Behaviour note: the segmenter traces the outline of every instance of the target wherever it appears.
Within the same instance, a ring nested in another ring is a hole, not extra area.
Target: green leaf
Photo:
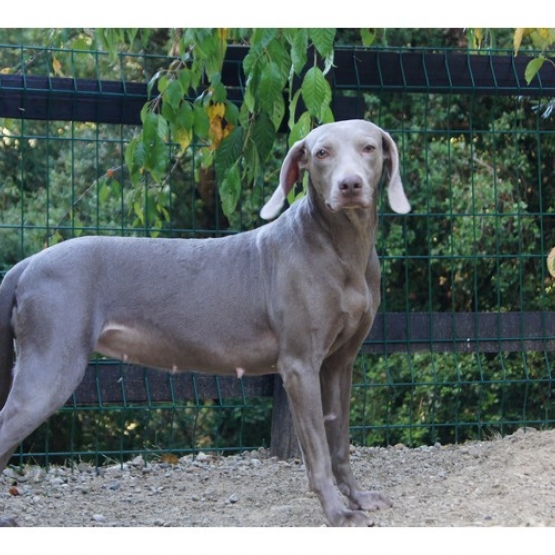
[[[254,112],[255,104],[255,96],[253,92],[253,87],[251,86],[249,81],[243,97],[243,106],[247,108],[249,112]]]
[[[189,69],[187,68],[182,68],[178,73],[177,79],[178,79],[181,84],[182,89],[186,95],[191,83],[191,73]]]
[[[325,28],[314,28],[309,30],[309,35],[317,51],[323,58],[327,58],[333,54],[335,34],[335,29]]]
[[[361,28],[360,31],[362,43],[364,47],[368,47],[372,45],[374,42],[376,38],[377,34],[377,30],[375,29],[367,29]]]
[[[260,59],[263,53],[263,46],[259,43],[253,42],[254,39],[251,39],[249,50],[245,57],[243,61],[243,70],[247,78],[249,78],[254,70],[255,70],[260,63]]]
[[[207,139],[210,126],[210,122],[209,118],[202,105],[203,104],[195,103],[193,106],[194,123],[193,126],[194,132],[196,136],[202,139]]]
[[[175,120],[176,116],[176,112],[174,108],[168,103],[163,103],[160,112],[162,116],[168,123],[173,124]]]
[[[296,142],[304,138],[310,132],[312,123],[311,118],[309,112],[304,112],[299,118],[297,122],[292,126],[290,135],[289,136],[289,146],[292,146]]]
[[[295,124],[295,120],[297,104],[301,94],[301,89],[298,89],[294,94],[289,104],[289,113],[288,126],[291,131]]]
[[[321,123],[330,123],[334,122],[334,115],[332,110],[330,106],[327,106],[323,111],[322,116]]]
[[[178,80],[172,80],[165,89],[162,95],[162,99],[164,103],[168,103],[170,106],[176,110],[178,109],[184,97],[184,91],[181,82]]]
[[[279,70],[280,82],[279,87],[282,89],[288,81],[291,67],[291,59],[288,51],[282,41],[276,38],[269,43],[267,47],[267,53],[271,62],[276,65]]]
[[[255,146],[258,153],[260,162],[264,162],[271,152],[273,148],[276,135],[276,131],[272,121],[267,114],[261,113],[255,120],[250,131],[250,137],[252,142]]]
[[[162,94],[166,89],[170,83],[170,78],[168,75],[161,72],[159,72],[156,74],[158,77],[157,83],[156,83],[159,94]]]
[[[227,91],[223,83],[219,82],[215,84],[213,83],[211,88],[212,90],[212,98],[213,102],[222,103],[226,101],[227,95]]]
[[[302,97],[307,108],[311,115],[321,122],[331,101],[332,95],[330,86],[320,68],[313,66],[306,74],[301,85]]]
[[[547,58],[542,57],[538,57],[530,61],[527,65],[525,69],[525,79],[528,85],[533,79],[540,70]]]
[[[103,49],[107,50],[113,62],[117,59],[117,57],[119,44],[124,40],[123,30],[110,28],[106,28],[104,29],[96,29],[94,35],[95,39]]]
[[[239,109],[232,101],[226,100],[225,103],[226,107],[225,112],[225,118],[227,122],[235,127],[239,124]]]
[[[149,145],[145,150],[145,169],[149,171],[153,178],[158,182],[162,181],[163,175],[167,169],[169,161],[167,146],[162,141],[158,140],[153,145]]]
[[[159,115],[157,115],[157,132],[158,138],[162,141],[167,141],[168,139],[168,123],[164,118]]]
[[[294,72],[299,76],[307,61],[307,57],[309,30],[305,28],[300,29],[290,29],[285,32],[284,33],[291,46],[290,54]]]
[[[145,163],[146,153],[142,133],[131,140],[125,150],[125,161],[130,173],[131,178],[133,183],[136,184],[140,181]]]
[[[147,147],[154,144],[158,136],[158,120],[159,116],[150,110],[146,110],[143,115],[143,142]]]
[[[261,72],[258,90],[258,96],[261,108],[267,112],[271,112],[273,109],[274,102],[277,96],[282,96],[282,82],[280,68],[276,63],[270,62],[269,64],[265,65]]]
[[[74,50],[84,51],[88,51],[92,49],[92,47],[86,39],[81,37],[82,38],[78,38],[72,42],[71,47]]]
[[[280,127],[284,117],[285,113],[285,101],[282,93],[275,98],[272,106],[269,111],[269,115],[271,119],[276,131],[278,131]]]
[[[260,45],[262,48],[266,48],[271,41],[278,36],[278,28],[262,28],[255,28],[250,42],[251,45],[256,44]]]
[[[241,178],[239,168],[239,164],[237,162],[227,170],[223,179],[219,180],[218,190],[220,195],[222,210],[228,219],[234,212],[241,195]]]
[[[103,204],[107,201],[110,196],[111,192],[111,189],[105,180],[100,187],[98,191],[98,199],[101,204]]]
[[[244,131],[242,127],[237,127],[225,138],[221,142],[215,153],[215,168],[217,180],[220,181],[224,179],[229,168],[237,162],[241,156],[243,148],[244,138]]]
[[[195,118],[192,105],[188,102],[183,102],[180,106],[176,114],[175,119],[175,124],[180,127],[187,130],[191,130],[194,124]]]

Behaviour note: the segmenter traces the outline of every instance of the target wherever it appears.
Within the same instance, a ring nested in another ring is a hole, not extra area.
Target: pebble
[[[9,468],[5,468],[2,473],[3,475],[10,479],[17,479],[17,475],[15,471],[11,468],[7,467]]]
[[[203,453],[181,457],[176,465],[160,462],[146,463],[142,456],[135,457],[131,462],[105,467],[99,472],[87,463],[74,464],[73,468],[51,467],[46,470],[36,466],[6,469],[0,476],[0,526],[8,526],[12,521],[21,526],[183,526],[202,525],[219,526],[252,525],[256,522],[265,526],[322,525],[324,521],[317,497],[306,492],[307,480],[300,460],[282,461],[269,455],[268,451],[251,450],[235,455]],[[537,452],[529,449],[527,440],[542,437],[538,433],[517,435],[521,443],[503,442],[503,452],[495,442],[469,442],[463,446],[433,445],[415,448],[400,443],[387,448],[379,447],[351,449],[356,473],[362,477],[364,487],[384,489],[394,501],[394,508],[379,513],[379,525],[476,526],[553,526],[555,522],[555,478],[535,473]],[[508,486],[516,480],[525,506],[515,503],[514,489]],[[524,459],[516,457],[524,447],[532,454]],[[8,489],[16,486],[21,495],[11,496]],[[491,457],[493,445],[497,445],[496,458]],[[551,438],[550,445],[555,445],[555,430]]]
[[[93,473],[95,468],[91,465],[87,463],[79,463],[77,466],[77,470],[82,473]]]
[[[201,451],[197,454],[196,459],[197,462],[207,462],[211,461],[213,457],[210,455],[208,455]]]
[[[145,464],[144,458],[140,455],[136,457],[131,461],[131,465],[137,467],[143,467]]]
[[[121,488],[121,481],[117,480],[114,480],[113,483],[112,481],[108,487],[110,490],[115,491]]]

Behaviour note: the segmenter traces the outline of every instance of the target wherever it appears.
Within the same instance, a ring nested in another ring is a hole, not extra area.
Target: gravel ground
[[[13,518],[19,526],[109,527],[154,526],[189,527],[319,527],[325,524],[317,498],[309,492],[303,464],[298,460],[281,461],[271,457],[265,449],[234,456],[198,455],[146,464],[140,456],[126,464],[95,469],[87,464],[79,464],[73,469],[62,467],[43,468],[30,466],[19,471],[6,469],[0,479],[0,516]],[[352,448],[352,460],[355,473],[364,487],[385,492],[395,504],[392,508],[374,514],[375,525],[384,527],[495,526],[555,526],[555,431],[536,431],[529,428],[517,431],[514,435],[489,441],[443,446],[437,445],[412,449],[399,445],[386,448]]]

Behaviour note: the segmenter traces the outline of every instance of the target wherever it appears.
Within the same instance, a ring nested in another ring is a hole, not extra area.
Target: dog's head
[[[387,189],[390,206],[395,212],[403,214],[410,211],[410,204],[406,197],[399,174],[399,163],[397,147],[388,133],[372,123],[362,120],[348,120],[323,125],[313,130],[303,139],[295,143],[289,151],[282,165],[279,185],[260,213],[261,217],[268,220],[276,217],[281,209],[289,192],[305,170],[309,172],[311,185],[327,210],[334,212],[354,208],[369,208],[374,201],[376,189],[384,172],[387,177]]]

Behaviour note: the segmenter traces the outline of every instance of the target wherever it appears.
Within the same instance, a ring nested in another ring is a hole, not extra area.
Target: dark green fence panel
[[[555,292],[544,261],[555,242],[555,120],[549,116],[555,94],[555,68],[545,63],[538,80],[528,87],[523,78],[527,58],[502,52],[484,54],[451,51],[358,49],[344,48],[336,50],[335,65],[329,76],[334,91],[333,106],[337,119],[365,117],[388,129],[399,145],[404,183],[414,211],[406,217],[393,215],[383,200],[378,248],[383,266],[383,299],[380,313],[357,361],[353,391],[352,440],[361,444],[452,442],[509,432],[522,425],[552,427],[555,417],[552,383]],[[165,184],[163,193],[170,222],[161,222],[147,209],[156,184],[147,184],[142,191],[132,187],[124,169],[124,149],[136,131],[147,90],[141,76],[168,61],[121,55],[118,78],[99,80],[100,68],[110,64],[106,53],[0,47],[0,65],[8,67],[21,59],[19,74],[0,74],[0,257],[0,275],[20,259],[61,239],[87,234],[193,237],[217,236],[257,226],[262,190],[244,191],[237,213],[229,222],[222,214],[213,175],[195,164],[199,145],[193,145]],[[122,459],[139,452],[180,454],[201,449],[233,450],[269,445],[274,378],[232,380],[188,374],[177,376],[101,360],[92,361],[83,383],[64,407],[22,445],[20,461],[58,462],[69,458]],[[240,101],[245,48],[230,48],[224,70],[224,82],[232,84],[231,97]],[[279,158],[269,164],[267,183],[258,185],[273,189]],[[66,70],[66,76],[50,76],[53,55]]]

